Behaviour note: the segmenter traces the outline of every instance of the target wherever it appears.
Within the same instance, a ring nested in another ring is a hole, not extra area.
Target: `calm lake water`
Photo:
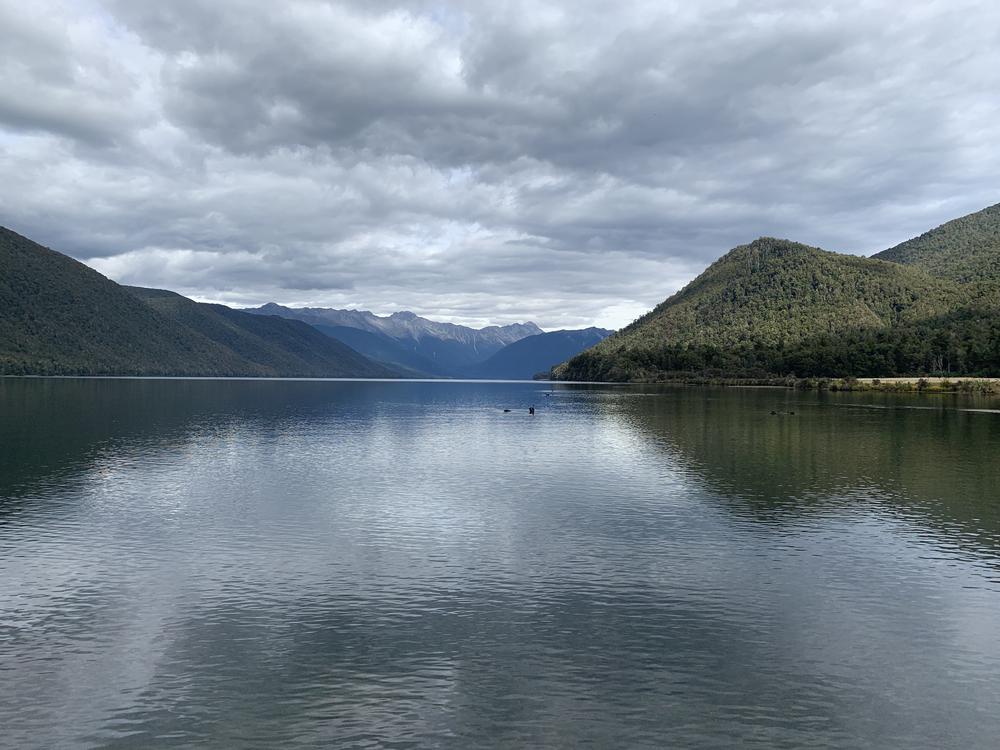
[[[926,397],[523,383],[0,379],[0,746],[13,748],[306,747],[997,748],[1000,744],[1000,417],[998,402]]]

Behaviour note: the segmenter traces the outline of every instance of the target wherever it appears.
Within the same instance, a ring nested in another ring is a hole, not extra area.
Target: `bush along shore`
[[[992,378],[950,378],[946,377],[878,378],[812,378],[796,379],[793,388],[839,391],[875,391],[905,393],[953,393],[1000,394],[1000,379]]]
[[[678,373],[673,375],[634,379],[623,382],[636,383],[654,383],[702,386],[706,385],[732,387],[777,387],[801,390],[814,390],[862,392],[916,393],[936,394],[957,393],[988,395],[1000,395],[1000,378],[950,377],[897,377],[875,378],[835,377],[728,377]]]

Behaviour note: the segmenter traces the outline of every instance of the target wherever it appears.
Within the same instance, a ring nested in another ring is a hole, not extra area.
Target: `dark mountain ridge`
[[[206,337],[259,367],[276,372],[295,372],[296,376],[319,377],[395,377],[399,374],[390,368],[371,361],[342,342],[324,335],[311,326],[295,321],[273,316],[253,316],[219,304],[199,303],[171,291],[136,287],[122,287],[162,315]]]
[[[481,363],[467,369],[464,373],[466,377],[519,380],[529,380],[541,373],[548,373],[552,367],[608,337],[613,332],[600,328],[592,327],[578,330],[561,330],[542,333],[524,338],[505,347]]]
[[[83,264],[5,228],[0,228],[0,374],[345,377],[392,377],[394,373],[300,322],[255,317],[218,305],[203,305],[171,292],[123,287]]]
[[[437,365],[417,352],[410,349],[396,340],[382,333],[345,326],[334,326],[315,323],[314,328],[324,334],[344,343],[372,360],[398,370],[411,377],[438,377],[442,376]]]

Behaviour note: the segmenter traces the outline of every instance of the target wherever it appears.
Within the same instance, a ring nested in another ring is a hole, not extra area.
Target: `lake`
[[[15,748],[329,747],[554,748],[994,748],[1000,744],[1000,444],[1000,402],[963,397],[532,383],[71,379],[0,379],[0,746]]]

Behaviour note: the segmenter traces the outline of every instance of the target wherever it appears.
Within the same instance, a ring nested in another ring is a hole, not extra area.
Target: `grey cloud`
[[[991,137],[1000,113],[1000,12],[969,2],[928,2],[904,9],[889,1],[816,9],[786,0],[750,0],[710,3],[612,2],[536,3],[187,0],[161,4],[115,0],[87,5],[55,3],[38,11],[0,0],[0,19],[10,20],[12,43],[0,55],[0,166],[8,177],[0,187],[3,223],[92,262],[115,278],[229,302],[349,305],[385,312],[406,308],[430,316],[490,323],[532,318],[544,326],[624,323],[658,302],[730,247],[767,233],[844,251],[869,253],[996,200],[995,177],[1000,157]]]
[[[107,29],[99,20],[71,15],[60,19],[66,23],[51,23],[51,14],[58,16],[63,6],[39,0],[38,4],[0,3],[0,26],[4,31],[3,49],[0,53],[0,125],[13,130],[56,133],[91,146],[109,147],[131,138],[134,130],[150,123],[152,115],[139,100],[142,70],[128,70],[127,63],[134,50],[124,43],[113,52],[108,49],[103,36]]]

